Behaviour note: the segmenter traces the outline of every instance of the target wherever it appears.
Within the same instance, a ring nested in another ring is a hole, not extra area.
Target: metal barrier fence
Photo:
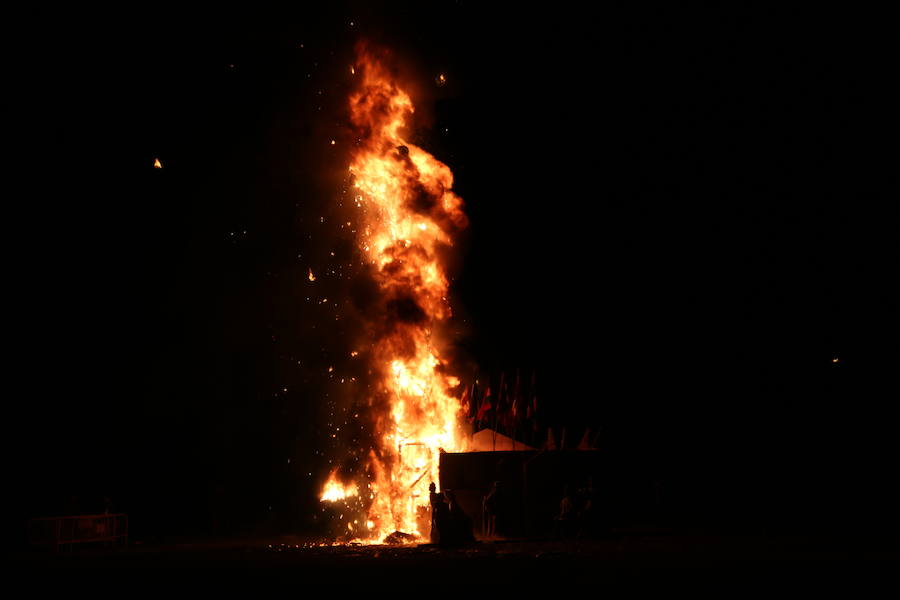
[[[128,540],[128,516],[124,514],[102,514],[100,515],[84,515],[60,517],[37,518],[29,520],[28,533],[29,543],[34,546],[51,546],[56,551],[67,545],[72,549],[76,543],[102,543],[127,546]]]

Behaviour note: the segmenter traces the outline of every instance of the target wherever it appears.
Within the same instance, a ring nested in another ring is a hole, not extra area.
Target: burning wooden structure
[[[429,483],[453,489],[462,507],[479,522],[485,497],[498,481],[501,512],[497,533],[523,534],[559,501],[560,477],[572,477],[571,484],[581,486],[600,470],[598,454],[587,452],[550,454],[539,451],[535,375],[528,379],[501,377],[491,393],[491,381],[463,385],[448,356],[452,356],[447,328],[451,316],[449,262],[456,235],[468,225],[462,201],[452,190],[453,175],[449,167],[412,142],[414,106],[385,53],[362,44],[351,73],[355,83],[348,104],[351,144],[347,183],[354,211],[347,223],[354,232],[368,292],[365,332],[353,356],[368,364],[367,396],[357,400],[352,413],[365,424],[367,440],[350,449],[353,458],[332,469],[319,497],[334,508],[344,537],[376,544],[397,532],[421,540],[429,538]],[[317,279],[310,267],[307,277],[311,283]]]

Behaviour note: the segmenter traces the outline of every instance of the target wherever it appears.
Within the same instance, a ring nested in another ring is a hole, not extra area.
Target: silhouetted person
[[[560,512],[555,518],[557,532],[560,537],[570,537],[574,530],[577,515],[574,502],[571,496],[568,485],[564,487],[563,496],[560,502]]]
[[[593,484],[593,479],[589,477],[585,486],[580,492],[580,503],[577,515],[577,534],[579,537],[583,535],[592,536],[598,533],[597,528],[598,513]]]
[[[449,514],[449,510],[443,494],[437,493],[435,483],[431,482],[429,486],[429,497],[431,508],[431,531],[430,535],[432,543],[441,543],[441,532],[446,526]]]
[[[500,493],[499,491],[500,481],[494,481],[488,494],[484,497],[482,507],[484,519],[483,524],[484,535],[488,536],[492,536],[496,535],[496,529],[498,517],[500,510]]]

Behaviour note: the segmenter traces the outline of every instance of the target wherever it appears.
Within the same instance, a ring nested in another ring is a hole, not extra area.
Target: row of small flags
[[[477,380],[465,388],[461,400],[464,417],[477,429],[491,427],[495,429],[499,426],[508,429],[517,427],[523,420],[530,421],[534,430],[538,429],[537,420],[538,402],[536,380],[536,373],[532,373],[530,383],[527,388],[522,385],[518,370],[511,391],[505,373],[501,373],[496,393],[492,392],[490,381],[480,387]]]
[[[518,370],[513,381],[502,372],[496,386],[492,389],[490,380],[480,383],[476,380],[465,388],[461,400],[463,415],[473,428],[473,432],[488,428],[515,439],[548,449],[566,448],[566,429],[561,430],[558,442],[553,429],[548,427],[545,435],[539,417],[538,390],[536,378],[536,372],[532,372],[528,382],[524,382]],[[576,448],[587,449],[596,447],[597,435],[587,428],[580,440]]]

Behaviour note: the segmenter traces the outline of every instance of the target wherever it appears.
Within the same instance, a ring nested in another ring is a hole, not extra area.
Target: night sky
[[[784,527],[896,527],[897,387],[897,202],[887,186],[896,116],[885,92],[892,72],[880,15],[667,8],[647,12],[575,8],[492,9],[471,1],[381,5],[367,2],[260,15],[228,10],[191,15],[151,4],[127,13],[38,14],[34,35],[16,58],[27,78],[21,152],[29,185],[7,199],[15,244],[7,255],[14,265],[14,371],[12,460],[19,484],[11,491],[22,518],[98,509],[103,495],[131,516],[135,537],[309,530],[319,484],[329,469],[328,412],[354,392],[335,379],[352,375],[353,320],[336,307],[353,293],[352,269],[340,267],[353,245],[338,208],[347,162],[345,111],[354,45],[361,37],[392,49],[416,96],[421,120],[413,139],[452,168],[471,223],[460,245],[453,286],[460,368],[483,377],[536,370],[543,422],[578,436],[586,423],[601,428],[604,447],[637,472],[664,479],[682,495],[686,521],[765,522]]]

